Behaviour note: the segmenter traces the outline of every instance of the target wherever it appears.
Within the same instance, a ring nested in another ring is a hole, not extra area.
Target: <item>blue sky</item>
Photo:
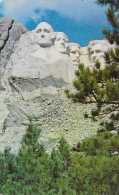
[[[95,0],[40,0],[0,0],[0,17],[4,17],[3,16],[12,18],[18,22],[19,22],[26,26],[29,30],[33,30],[41,21],[43,21],[47,22],[53,27],[54,31],[63,31],[68,37],[70,42],[76,42],[80,44],[82,46],[87,46],[90,40],[103,39],[103,36],[101,31],[102,27],[109,28],[109,25],[106,18],[105,11],[108,8],[102,7],[100,6],[95,3]]]

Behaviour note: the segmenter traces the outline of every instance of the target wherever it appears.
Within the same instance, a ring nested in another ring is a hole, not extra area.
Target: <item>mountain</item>
[[[102,56],[101,48],[108,49],[112,47],[106,40],[99,40],[91,41],[88,46],[84,48],[80,48],[80,45],[76,43],[70,43],[67,36],[62,32],[55,32],[49,24],[45,22],[41,22],[33,31],[30,31],[21,24],[9,18],[0,18],[0,145],[1,145],[0,149],[3,150],[6,145],[10,146],[14,152],[17,152],[20,145],[20,141],[31,118],[34,124],[35,123],[41,126],[42,132],[39,141],[48,149],[57,146],[57,141],[63,134],[70,144],[74,144],[85,137],[95,135],[98,123],[91,122],[89,119],[84,119],[83,115],[87,109],[89,113],[93,105],[83,105],[71,103],[65,96],[64,89],[69,88],[73,90],[72,83],[75,77],[75,71],[80,60],[88,66],[92,68],[96,57],[95,54],[99,56],[100,52]],[[98,52],[94,52],[97,50],[98,48]]]

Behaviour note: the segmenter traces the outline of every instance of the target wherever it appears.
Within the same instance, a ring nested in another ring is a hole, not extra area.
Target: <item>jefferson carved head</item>
[[[53,45],[54,41],[55,38],[53,29],[52,28],[49,24],[45,22],[42,22],[36,27],[35,32],[35,39],[37,44],[41,47],[51,47]]]
[[[54,43],[55,47],[60,53],[64,54],[68,54],[68,43],[67,45],[68,41],[68,38],[65,33],[61,32],[57,32],[56,35],[55,42]]]
[[[70,53],[70,57],[73,65],[78,65],[79,64],[80,50],[80,45],[77,43],[70,43],[69,47]]]

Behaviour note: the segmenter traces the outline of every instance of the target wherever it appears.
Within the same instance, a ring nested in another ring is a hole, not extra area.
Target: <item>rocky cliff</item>
[[[87,136],[90,136],[95,133],[98,123],[94,123],[87,119],[84,120],[83,115],[86,109],[89,113],[92,106],[86,106],[78,104],[74,104],[67,99],[64,94],[64,89],[68,87],[72,88],[72,82],[75,77],[74,73],[77,68],[77,64],[81,61],[85,63],[88,66],[92,67],[96,58],[93,54],[101,53],[101,47],[108,49],[108,48],[113,47],[105,40],[99,40],[90,42],[88,47],[82,48],[76,43],[68,43],[68,37],[62,32],[55,32],[50,25],[44,22],[40,23],[33,31],[29,31],[22,25],[9,18],[0,18],[0,148],[2,151],[6,144],[7,145],[11,146],[13,151],[16,153],[20,145],[20,141],[24,133],[30,117],[33,121],[33,122],[41,126],[42,130],[41,136],[38,140],[48,148],[54,147],[57,145],[57,141],[61,136],[65,136],[71,144],[73,144]],[[94,51],[98,48],[98,52]]]

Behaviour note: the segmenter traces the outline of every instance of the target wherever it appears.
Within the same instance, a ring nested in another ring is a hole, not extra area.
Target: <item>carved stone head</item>
[[[36,27],[35,32],[35,39],[37,44],[41,47],[51,47],[53,45],[54,41],[55,38],[53,29],[52,28],[49,24],[45,22],[42,22]]]
[[[79,64],[80,50],[80,45],[77,43],[70,43],[69,47],[70,53],[70,57],[73,65],[78,65]]]
[[[68,38],[65,33],[61,32],[57,32],[56,35],[55,42],[54,43],[56,50],[57,50],[61,53],[64,54],[68,54],[68,43],[67,45],[68,41]]]
[[[105,52],[109,49],[111,48],[111,44],[108,44],[110,43],[106,40],[99,40],[95,41],[90,41],[88,48],[89,46],[89,57],[91,62],[94,63],[97,61],[99,61],[103,64],[101,65],[105,64],[104,57],[104,52]]]

